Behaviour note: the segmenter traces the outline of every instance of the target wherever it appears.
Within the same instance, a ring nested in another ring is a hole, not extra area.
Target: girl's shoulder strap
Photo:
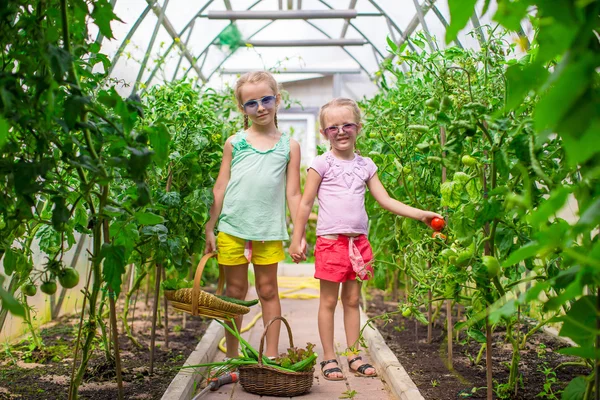
[[[232,139],[231,143],[233,147],[233,155],[235,158],[235,154],[240,150],[244,148],[249,146],[248,142],[246,140],[247,134],[248,133],[243,130],[241,130],[235,134]]]

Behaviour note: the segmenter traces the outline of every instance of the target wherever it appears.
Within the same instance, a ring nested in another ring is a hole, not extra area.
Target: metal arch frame
[[[183,35],[187,29],[191,26],[204,10],[214,2],[214,0],[209,0],[190,20],[184,27],[180,32],[179,36]],[[215,41],[224,30],[228,27],[234,23],[231,22],[216,35],[213,38],[209,43],[195,59],[200,59],[204,53],[208,51]],[[146,82],[146,87],[150,83],[159,69],[161,64],[157,64],[154,68]],[[163,56],[164,58],[168,55],[174,46],[175,43],[171,43],[171,44],[165,52]],[[257,0],[246,9],[250,10],[260,3],[263,0]],[[184,79],[192,68],[194,68],[192,64],[186,71],[183,76]],[[209,79],[199,76],[203,81],[207,81]],[[228,5],[227,0],[224,0],[226,8]],[[203,62],[202,66],[205,64]],[[212,76],[212,72],[210,75]]]
[[[193,62],[194,59],[189,52],[187,45],[189,41],[189,36],[185,43],[179,47],[183,50],[178,63],[179,65],[181,62],[183,57],[186,56],[186,51],[192,60],[188,59],[190,61],[191,67],[196,70],[200,79],[205,79],[202,73],[202,68],[198,66],[196,62]],[[177,35],[177,38],[180,38],[188,29],[192,30],[195,25],[195,21],[202,12],[215,1],[213,0],[209,0],[194,16]],[[146,87],[151,81],[160,68],[162,63],[158,62],[154,68],[145,83]],[[176,45],[176,41],[174,39],[160,59],[164,60],[170,52]],[[191,36],[191,31],[189,35]]]
[[[208,76],[206,82],[208,82],[212,76],[216,73],[225,62],[230,59],[230,58],[235,52],[236,51],[232,51],[224,57]],[[248,35],[248,39],[250,39],[274,23],[277,20],[272,20],[267,23],[261,27],[249,36]],[[186,72],[186,75],[188,71],[189,73],[189,68]]]
[[[348,56],[352,58],[367,75],[371,80],[373,77],[360,61],[346,49],[342,45],[340,47]],[[234,53],[229,53],[206,78],[203,82],[207,82]],[[350,23],[354,28],[382,58],[384,57],[377,47],[358,29]],[[332,39],[332,36],[329,35],[320,28],[308,20],[303,20],[308,24],[319,31],[327,38]],[[272,20],[260,28],[246,39],[250,39],[277,20]],[[213,39],[197,57],[201,57],[212,46],[219,35],[216,35]],[[263,1],[264,0],[258,0],[250,6],[247,10],[249,10]],[[319,1],[331,9],[332,7],[322,0]],[[187,76],[191,69],[191,66],[184,74],[185,78]]]
[[[383,55],[371,40],[349,20],[347,20],[344,24],[345,27],[350,26],[356,30],[373,48],[383,59]],[[321,3],[330,9],[335,9],[330,5],[324,0],[319,0],[320,4]],[[342,37],[340,38],[345,38],[345,33],[344,31]],[[316,28],[323,33],[324,33],[320,28]],[[314,27],[314,24],[309,24]],[[355,4],[354,2],[350,5]],[[346,30],[347,32],[347,27]]]
[[[155,4],[156,4],[157,0],[149,1],[151,0],[146,0],[148,4],[144,11],[140,15],[136,21],[123,40],[117,52],[113,58],[109,72],[109,76],[117,62],[121,56],[130,39],[135,33],[147,15],[152,9]],[[181,37],[193,23],[198,16],[203,11],[215,1],[213,0],[208,0],[207,2],[193,18],[186,25],[180,32],[178,37]],[[168,54],[175,45],[175,41],[173,41],[165,53],[164,56],[165,58]],[[153,76],[156,72],[154,70],[152,74]]]
[[[426,12],[432,9],[444,27],[449,26],[447,22],[434,4],[435,0],[426,0],[418,8],[417,13],[410,22],[407,31],[403,32],[397,24],[383,8],[373,0],[368,1],[386,18],[386,22],[402,36],[396,44],[401,45],[406,42],[420,23],[430,36],[427,26],[423,23]],[[148,5],[136,21],[124,39],[112,61],[109,74],[113,71],[128,42],[135,33],[150,10],[154,10],[157,0],[146,0]],[[162,57],[164,59],[177,44],[190,56],[188,44],[195,21],[215,0],[208,0],[190,20],[175,38],[179,38],[189,29],[191,30],[185,43],[173,41]],[[202,67],[198,67],[196,61],[208,53],[221,32],[219,32],[197,57],[192,57],[190,68],[184,73],[185,77],[192,68],[196,69],[201,68],[197,77],[205,82],[213,76],[220,66],[230,58],[231,53],[220,62],[218,67],[210,73],[205,79],[201,70],[206,60],[202,63]],[[377,57],[378,54],[382,59],[393,59],[394,55],[383,56],[381,52],[368,37],[348,19],[344,25],[343,38],[348,26],[352,26],[368,43],[373,49],[376,62],[380,62]],[[362,63],[345,48],[340,46],[343,51],[354,60],[365,73],[372,79],[372,76]],[[150,75],[145,84],[149,84],[160,68],[159,62]],[[312,22],[304,20],[328,38],[333,38]],[[248,37],[252,37],[277,20],[273,20]],[[257,0],[246,9],[250,10],[264,0]],[[229,0],[223,0],[227,8],[232,9]],[[176,65],[180,66],[183,58],[187,54],[182,54]],[[334,9],[324,0],[318,0],[329,8]],[[477,15],[473,15],[472,22],[479,22]],[[454,41],[459,47],[463,47],[458,38]],[[409,41],[407,46],[416,51],[413,45]],[[172,78],[176,78],[178,67]],[[161,25],[160,16],[157,25]],[[228,26],[236,23],[232,21]],[[418,15],[420,9],[422,16]],[[392,35],[393,30],[389,30]]]
[[[137,93],[146,65],[150,57],[150,53],[154,45],[155,40],[161,25],[162,25],[164,19],[167,6],[168,6],[169,0],[164,0],[163,5],[160,9],[160,13],[152,35],[150,40],[148,44],[148,48],[144,55],[139,71],[132,89],[132,95]],[[156,2],[153,3],[156,4]]]

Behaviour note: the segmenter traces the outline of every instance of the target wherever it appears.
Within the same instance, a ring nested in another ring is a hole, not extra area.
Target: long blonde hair
[[[250,83],[257,84],[255,83],[266,82],[273,91],[276,97],[279,93],[279,85],[271,73],[267,71],[254,71],[243,74],[236,83],[235,88],[235,96],[238,103],[238,108],[243,112],[243,106],[241,96],[241,89],[245,84]],[[247,130],[249,126],[248,121],[248,115],[244,113],[244,129]],[[274,121],[278,129],[277,114],[275,114]]]

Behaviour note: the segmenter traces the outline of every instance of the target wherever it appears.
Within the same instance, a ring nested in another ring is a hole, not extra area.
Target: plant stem
[[[128,318],[129,306],[131,298],[136,291],[140,288],[141,283],[146,276],[148,272],[144,271],[135,278],[134,283],[131,288],[126,295],[124,305],[123,311],[121,317],[125,331],[126,335],[135,346],[141,350],[142,346],[133,335],[127,321]]]

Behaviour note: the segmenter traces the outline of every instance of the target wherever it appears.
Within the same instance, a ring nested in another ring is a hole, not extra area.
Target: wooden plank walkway
[[[315,369],[313,387],[310,393],[297,398],[309,400],[324,400],[346,398],[358,400],[395,400],[380,378],[367,378],[357,377],[349,372],[345,357],[339,356],[340,366],[344,373],[346,379],[342,381],[327,381],[321,376],[318,363]],[[317,324],[318,299],[304,299],[282,298],[282,314],[289,322],[292,330],[294,342],[297,347],[304,347],[307,342],[315,343],[317,352],[320,356],[318,362],[322,360],[322,350],[318,333]],[[280,266],[280,292],[285,292],[289,286],[296,286],[305,284],[310,287],[293,293],[298,293],[318,295],[318,286],[312,276],[315,267],[310,264],[292,265],[284,265]],[[245,392],[239,384],[224,386],[217,391],[209,393],[203,398],[209,400],[235,400],[276,399],[276,397],[258,396]],[[335,344],[337,353],[343,353],[346,348],[346,341],[343,326],[343,315],[340,303],[335,316]],[[260,339],[264,328],[261,318],[249,331],[244,333],[243,337],[258,350]],[[282,353],[288,345],[288,340],[286,328],[282,325],[279,348]],[[249,323],[256,314],[261,311],[259,307],[253,307],[251,313],[244,318],[243,326]],[[219,350],[215,357],[215,361],[223,360],[224,354]],[[250,292],[248,299],[256,298],[255,291]],[[367,351],[363,351],[367,361],[371,359]]]

